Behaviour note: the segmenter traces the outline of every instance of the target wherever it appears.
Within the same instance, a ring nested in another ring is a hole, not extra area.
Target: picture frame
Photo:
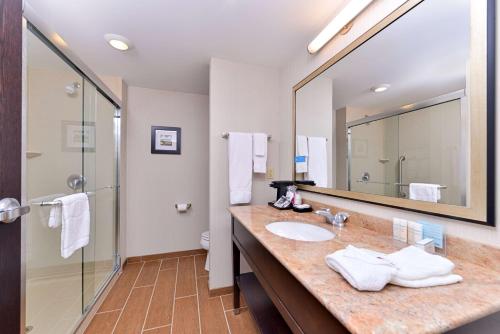
[[[63,120],[61,125],[62,139],[62,152],[67,152],[88,152],[95,152],[96,148],[96,127],[95,122],[64,121]]]
[[[155,126],[151,126],[151,154],[168,154],[181,155],[181,128],[177,127]]]

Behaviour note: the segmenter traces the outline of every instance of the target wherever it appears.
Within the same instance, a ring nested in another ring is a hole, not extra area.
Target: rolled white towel
[[[450,275],[455,266],[451,261],[441,256],[428,253],[421,249],[414,246],[410,246],[400,250],[400,251],[387,255],[386,258],[392,262],[398,269],[395,276],[399,279],[404,280],[420,280],[432,277]]]
[[[463,280],[462,276],[454,274],[449,274],[451,275],[436,276],[423,279],[415,280],[408,280],[402,279],[397,276],[393,277],[390,283],[394,285],[411,288],[419,288],[439,286],[453,284],[461,282]]]
[[[346,249],[340,250],[326,256],[325,260],[328,266],[339,273],[355,288],[360,291],[381,291],[391,280],[396,271],[393,265],[383,257],[383,254],[364,249],[359,248],[349,245]]]

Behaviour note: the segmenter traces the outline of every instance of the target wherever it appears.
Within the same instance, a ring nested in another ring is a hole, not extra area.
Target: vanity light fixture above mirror
[[[346,26],[368,6],[374,0],[351,0],[342,10],[338,15],[334,17],[330,23],[322,30],[308,46],[309,53],[313,54],[317,52]]]

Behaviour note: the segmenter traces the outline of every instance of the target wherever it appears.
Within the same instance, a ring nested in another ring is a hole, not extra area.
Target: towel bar
[[[39,202],[35,202],[30,204],[44,207],[45,206],[58,206],[62,205],[62,202],[60,201],[43,201]],[[116,187],[112,186],[104,186],[106,187],[99,188],[94,192],[88,191],[90,192],[84,192],[88,195],[86,196],[95,196],[95,193],[98,191],[108,189],[113,189]]]
[[[229,133],[227,132],[223,132],[221,136],[223,136],[221,137],[225,139],[229,138]],[[271,140],[272,136],[270,135],[268,135],[268,140]]]
[[[393,184],[397,186],[402,186],[409,187],[409,184],[397,183]],[[443,185],[441,185],[437,188],[442,189],[447,189],[447,186]]]

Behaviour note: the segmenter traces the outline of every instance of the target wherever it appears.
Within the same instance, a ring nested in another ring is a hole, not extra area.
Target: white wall
[[[204,95],[179,93],[135,87],[128,88],[127,139],[127,189],[127,257],[194,249],[200,248],[200,234],[208,228],[208,125],[209,109],[208,96]],[[150,154],[150,133],[152,125],[161,126],[172,126],[182,128],[182,155]],[[192,208],[187,213],[179,214],[173,206],[177,203],[192,203]]]
[[[236,63],[212,57],[210,67],[210,231],[211,235],[210,246],[210,277],[209,281],[210,289],[232,286],[231,255],[231,233],[230,216],[227,210],[229,206],[228,183],[227,140],[220,137],[221,133],[229,131],[250,132],[263,132],[273,135],[268,147],[268,168],[272,168],[275,174],[279,168],[279,81],[279,71],[275,69],[259,66]],[[264,174],[253,174],[252,204],[264,204],[275,198],[275,190],[269,187],[270,180],[265,178]]]
[[[283,179],[292,177],[292,146],[291,115],[292,87],[346,46],[404,2],[403,0],[386,0],[375,2],[355,19],[353,27],[348,34],[336,36],[331,42],[316,55],[309,55],[304,45],[303,51],[283,70],[281,80],[281,114],[280,118],[281,132],[280,157],[280,175]],[[425,219],[432,222],[438,222],[445,225],[447,233],[469,239],[496,246],[500,246],[500,228],[494,228],[448,219],[412,213],[404,210],[400,210],[327,196],[303,192],[303,197],[329,204],[347,208],[367,214],[389,219],[395,216],[410,219]],[[500,157],[500,143],[497,143],[497,157]],[[497,96],[500,96],[500,85],[497,84]],[[500,169],[500,164],[497,164],[497,174]],[[500,76],[497,68],[497,79]],[[500,193],[497,198],[500,204]],[[500,127],[500,119],[496,120]]]
[[[335,127],[332,94],[332,79],[325,77],[312,81],[307,85],[298,90],[296,100],[296,126],[297,135],[312,137],[323,137],[327,139],[327,166],[328,176],[327,187],[335,187],[335,172],[333,174],[335,162],[335,152],[331,149],[335,147],[335,141],[333,135]],[[306,173],[306,179],[310,179]]]

